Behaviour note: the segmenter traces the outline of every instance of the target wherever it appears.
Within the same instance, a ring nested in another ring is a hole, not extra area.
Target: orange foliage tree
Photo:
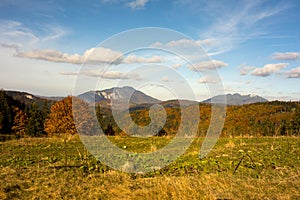
[[[21,110],[18,108],[16,108],[15,111],[17,113],[15,117],[14,118],[14,126],[12,127],[12,131],[17,135],[20,137],[24,137],[26,134],[26,125],[28,122],[28,117],[26,113],[22,110]]]
[[[92,130],[94,121],[91,116],[89,112],[89,107],[87,103],[81,100],[74,97],[68,96],[68,97],[52,105],[50,110],[50,114],[48,118],[45,122],[45,131],[49,136],[56,135],[63,135],[61,134],[73,135],[77,133],[77,129],[84,129],[88,135]],[[76,126],[75,126],[73,114],[76,111]],[[73,108],[71,105],[75,103],[77,105]]]

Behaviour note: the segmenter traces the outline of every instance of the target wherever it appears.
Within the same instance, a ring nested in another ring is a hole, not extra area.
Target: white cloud
[[[31,49],[43,46],[46,46],[54,43],[52,42],[61,38],[66,35],[68,31],[65,29],[57,25],[47,25],[40,27],[39,26],[39,30],[40,34],[38,35],[32,30],[20,22],[16,21],[6,20],[0,20],[0,39],[2,46],[5,45],[7,47],[12,44],[18,46],[18,49]],[[40,33],[45,33],[43,34]]]
[[[201,62],[191,65],[189,65],[189,69],[193,71],[205,71],[210,70],[217,69],[228,66],[228,64],[222,61],[216,60],[213,60],[209,61],[205,61]]]
[[[207,38],[209,39],[199,40],[198,40],[195,42],[199,45],[206,47],[214,44],[215,42],[215,40],[211,38]]]
[[[103,73],[101,76],[101,78],[108,79],[129,79],[140,80],[140,77],[138,75],[134,74],[126,74],[122,72],[118,71],[110,71]]]
[[[204,76],[199,79],[198,82],[202,84],[213,84],[218,83],[217,79],[211,76],[207,76],[209,75],[205,76]]]
[[[78,54],[74,54],[72,55],[60,52],[61,51],[51,50],[35,50],[37,51],[23,52],[17,52],[15,56],[20,57],[26,58],[43,60],[47,61],[56,62],[64,62],[78,64],[82,63],[82,56],[81,56]]]
[[[53,32],[52,33],[51,35],[46,35],[45,37],[41,38],[41,42],[46,42],[50,41],[50,42],[54,40],[57,40],[63,37],[67,34],[67,31],[60,27],[49,27],[48,29]]]
[[[0,46],[4,47],[5,48],[13,49],[17,50],[21,47],[17,44],[11,43],[1,43]]]
[[[166,76],[164,76],[164,78],[163,76],[161,80],[164,82],[169,82],[170,81],[168,77]]]
[[[159,56],[154,56],[149,58],[139,57],[135,55],[130,55],[126,57],[122,60],[122,62],[127,64],[136,63],[158,63],[162,62],[162,58]]]
[[[261,68],[255,68],[251,73],[251,75],[256,76],[266,77],[269,76],[274,73],[277,73],[284,68],[288,66],[288,63],[279,63],[277,64],[267,64],[265,65]]]
[[[131,74],[133,73],[127,74],[123,72],[117,71],[107,71],[105,72],[97,70],[91,70],[89,71],[81,71],[80,73],[78,72],[63,72],[59,73],[62,75],[66,75],[75,76],[82,75],[90,77],[96,77],[106,79],[128,79],[137,80],[141,80],[140,76],[137,74]]]
[[[80,74],[77,72],[60,72],[60,75],[72,76],[76,76]],[[81,73],[82,75],[85,73]]]
[[[199,29],[201,39],[205,39],[210,38],[210,44],[204,48],[212,55],[221,54],[230,51],[235,48],[240,44],[253,38],[268,34],[268,30],[266,26],[260,26],[259,22],[266,19],[274,17],[289,7],[289,3],[276,2],[269,6],[263,5],[265,1],[241,1],[235,2],[235,7],[230,3],[226,4],[226,3],[221,4],[217,1],[212,0],[208,1],[188,0],[190,1],[179,0],[180,4],[177,3],[178,6],[185,7],[195,12],[195,13],[200,12],[203,17],[203,14],[207,16],[207,20],[211,22],[212,25],[204,31]]]
[[[171,41],[166,44],[167,47],[180,47],[189,46],[193,46],[197,45],[197,42],[192,40],[185,39],[181,39],[179,40],[175,40]]]
[[[146,4],[149,0],[135,0],[130,2],[129,1],[128,6],[131,7],[133,9],[142,9],[144,8]]]
[[[121,4],[127,7],[129,7],[134,10],[144,9],[146,5],[149,1],[150,0],[99,0],[103,3],[108,4]]]
[[[298,52],[287,52],[283,53],[281,52],[277,52],[272,55],[272,59],[279,60],[296,60],[300,58],[300,53]]]
[[[19,46],[31,46],[34,44],[38,43],[40,40],[31,30],[27,28],[21,23],[16,21],[4,20],[0,20],[0,37],[1,43],[5,45],[5,44],[9,45],[10,44],[15,44]]]
[[[160,42],[156,42],[151,45],[153,47],[160,47],[164,46],[169,47],[185,47],[202,46],[208,46],[213,44],[214,42],[214,40],[213,39],[195,40],[184,39],[186,38],[183,39],[175,40],[169,42],[165,44],[163,44]]]
[[[201,48],[201,44],[209,44],[210,40],[201,41],[199,40],[195,41],[187,38],[183,38],[183,39],[174,40],[167,42],[164,43],[160,42],[156,42],[151,44],[150,47],[157,48],[173,52],[179,53],[179,55],[173,55],[173,59],[175,56],[180,57],[181,62],[183,60],[181,59],[187,60],[192,63],[194,63],[205,60],[209,59],[209,57],[207,53],[204,49],[205,48]]]
[[[82,57],[83,60],[88,63],[97,63],[95,64],[102,63],[110,63],[115,62],[113,63],[118,63],[123,59],[123,55],[121,52],[112,50],[108,48],[98,47],[96,48],[92,48],[85,51]]]
[[[299,67],[292,69],[284,73],[287,75],[287,78],[300,78],[300,67]]]
[[[202,40],[194,40],[183,38],[185,39],[173,40],[171,41],[166,43],[156,42],[150,45],[151,47],[158,48],[162,48],[179,50],[181,53],[182,51],[181,55],[193,63],[198,61],[199,63],[199,60],[205,60],[209,58],[209,56],[213,56],[224,52],[226,51],[219,51],[219,47],[225,48],[231,48],[231,44],[229,44],[228,38],[209,38]]]
[[[173,64],[172,67],[172,68],[177,69],[183,66],[181,65],[183,64],[178,63],[177,64]]]
[[[243,76],[248,74],[251,70],[255,69],[255,67],[253,66],[245,66],[241,68],[240,71],[240,75],[242,75]]]
[[[150,47],[160,47],[164,45],[160,42],[156,42],[152,44],[151,43]]]
[[[126,64],[137,63],[158,63],[162,61],[162,58],[158,56],[154,56],[149,58],[139,57],[134,55],[130,55],[124,58],[122,52],[116,51],[106,48],[100,47],[92,48],[85,51],[83,55],[77,54],[71,54],[63,53],[59,51],[55,50],[38,50],[27,52],[17,52],[15,56],[19,57],[35,59],[43,60],[53,62],[69,63],[76,64],[81,64],[84,62],[92,64],[107,63],[111,63],[118,64],[122,63]]]

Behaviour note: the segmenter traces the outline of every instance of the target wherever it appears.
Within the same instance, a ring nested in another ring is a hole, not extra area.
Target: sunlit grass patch
[[[300,195],[300,138],[293,137],[263,138],[221,138],[205,159],[199,159],[199,150],[204,138],[196,138],[187,151],[174,162],[167,166],[149,173],[139,174],[133,174],[116,171],[100,162],[91,155],[78,138],[74,137],[67,142],[58,138],[31,138],[9,141],[0,143],[0,199],[29,199],[33,198],[50,199],[72,198],[81,199],[200,199],[261,199],[265,198],[272,199],[298,199]],[[160,149],[169,142],[167,137],[155,137],[154,141],[137,138],[111,137],[110,140],[125,150],[140,152]]]

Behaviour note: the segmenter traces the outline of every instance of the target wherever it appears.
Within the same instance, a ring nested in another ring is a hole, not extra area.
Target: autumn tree
[[[16,116],[14,118],[14,126],[12,128],[13,133],[20,137],[24,137],[26,134],[26,126],[28,122],[28,117],[26,113],[22,110],[21,110],[18,108],[16,108]]]
[[[44,128],[46,133],[50,136],[54,135],[58,135],[65,134],[67,133],[72,135],[76,133],[76,129],[74,123],[72,111],[72,97],[69,96],[61,101],[59,101],[51,106],[50,113],[48,119],[46,119]]]
[[[98,124],[97,116],[95,112],[94,107],[92,107],[86,102],[85,101],[78,98],[73,97],[72,100],[73,100],[72,103],[73,104],[72,108],[73,116],[75,123],[77,131],[82,135],[98,135],[98,130],[96,124]]]
[[[93,128],[93,121],[91,116],[89,112],[89,108],[88,104],[81,100],[74,97],[68,96],[68,97],[58,102],[51,106],[49,117],[45,120],[45,130],[49,136],[56,135],[67,135],[71,136],[77,133],[77,129],[86,134],[92,134]],[[74,119],[75,119],[76,125],[75,127]],[[72,114],[75,113],[75,116]]]

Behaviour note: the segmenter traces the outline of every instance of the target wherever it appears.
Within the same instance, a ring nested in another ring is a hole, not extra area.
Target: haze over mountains
[[[79,98],[89,103],[94,102],[103,102],[107,104],[113,99],[119,102],[126,102],[130,100],[130,104],[136,105],[145,104],[149,104],[164,103],[160,100],[152,97],[140,91],[128,86],[123,87],[118,87],[102,90],[88,91],[77,96]],[[37,101],[40,105],[44,100],[57,101],[62,99],[65,97],[44,97],[36,95],[31,94],[26,92],[12,91],[6,91],[6,94],[26,104],[30,104]],[[228,105],[241,105],[254,103],[261,102],[267,102],[268,100],[260,96],[254,95],[243,95],[237,93],[233,94],[226,94],[225,96]],[[218,103],[222,102],[221,99],[224,99],[224,95],[218,95],[208,99],[201,102],[204,103]],[[190,104],[194,102],[185,100],[181,102],[183,102],[186,104]],[[172,101],[164,101],[167,103]]]
[[[234,94],[218,95],[209,99],[201,102],[206,103],[212,103],[210,102],[217,103],[222,103],[225,96],[227,106],[228,105],[241,105],[254,103],[263,102],[268,102],[268,100],[262,97],[261,96],[248,94],[249,95],[243,95],[236,93]]]

